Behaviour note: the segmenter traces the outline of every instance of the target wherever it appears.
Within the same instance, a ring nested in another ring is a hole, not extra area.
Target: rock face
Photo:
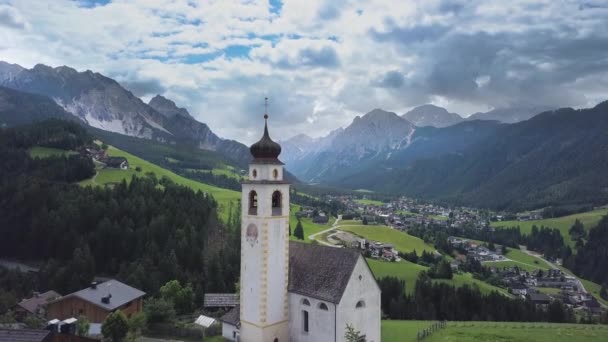
[[[220,152],[227,158],[241,165],[245,165],[249,159],[248,147],[233,140],[222,139],[213,133],[207,125],[195,120],[186,109],[177,107],[174,102],[159,95],[155,96],[148,105],[112,79],[91,71],[80,72],[65,66],[54,68],[39,64],[29,70],[16,65],[0,62],[0,86],[49,97],[64,109],[89,125],[100,129],[126,135],[166,142],[185,142],[194,144],[203,149]]]
[[[429,104],[425,105],[419,106],[402,115],[402,117],[419,127],[430,126],[440,128],[450,126],[463,121],[463,119],[459,114],[449,112],[444,108]]]

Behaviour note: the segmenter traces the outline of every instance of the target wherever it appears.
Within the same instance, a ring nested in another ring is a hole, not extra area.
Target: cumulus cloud
[[[355,117],[377,106],[400,114],[417,105],[431,102],[463,115],[511,105],[589,106],[607,98],[608,68],[608,7],[602,1],[548,0],[489,1],[433,0],[402,1],[368,0],[245,1],[237,0],[181,1],[149,0],[53,1],[19,0],[0,3],[0,45],[3,60],[29,67],[39,62],[52,65],[68,65],[81,70],[92,69],[114,78],[138,96],[146,98],[159,93],[171,98],[222,136],[248,142],[258,139],[264,96],[271,97],[270,111],[273,136],[281,140],[302,132],[318,136],[349,123]]]

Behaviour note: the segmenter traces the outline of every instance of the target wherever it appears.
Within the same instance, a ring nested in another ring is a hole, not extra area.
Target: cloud
[[[416,105],[432,102],[464,115],[510,105],[589,106],[607,98],[608,66],[608,8],[600,0],[578,1],[524,0],[512,1],[424,0],[400,1],[370,0],[242,1],[238,0],[176,1],[150,0],[83,1],[57,0],[47,2],[32,0],[0,1],[0,45],[3,60],[29,67],[37,63],[71,66],[79,70],[91,69],[114,78],[138,96],[147,97],[161,92],[222,136],[249,143],[259,138],[259,124],[264,95],[271,98],[270,114],[273,138],[283,139],[301,132],[319,136],[351,122],[354,117],[377,107],[401,113]]]
[[[23,30],[26,26],[25,22],[18,11],[14,8],[10,6],[6,5],[0,5],[0,26],[4,26],[9,28]]]

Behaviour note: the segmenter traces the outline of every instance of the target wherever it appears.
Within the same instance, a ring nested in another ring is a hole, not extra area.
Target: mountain
[[[172,101],[160,95],[156,95],[155,97],[151,99],[148,105],[154,109],[158,112],[164,115],[168,118],[171,118],[177,115],[180,115],[187,118],[193,119],[189,112],[184,108],[180,108]]]
[[[408,121],[391,112],[384,111],[380,109],[376,109],[362,116],[357,116],[349,126],[343,129],[337,129],[325,137],[316,139],[304,136],[297,136],[284,143],[285,148],[281,158],[287,163],[287,168],[299,178],[312,182],[327,182],[358,171],[375,160],[383,160],[390,157],[393,152],[408,145],[412,134],[415,130],[415,126]]]
[[[419,106],[402,115],[403,118],[409,121],[418,127],[431,126],[440,128],[450,126],[463,121],[463,119],[459,114],[449,112],[444,108],[429,104]]]
[[[0,127],[20,125],[53,118],[68,120],[76,120],[73,115],[67,112],[46,96],[25,93],[8,88],[0,87]]]
[[[465,120],[494,120],[506,123],[515,123],[527,120],[542,112],[554,109],[548,106],[522,106],[520,107],[499,108],[486,112],[479,112],[471,115]]]
[[[361,173],[343,180],[338,184],[355,188],[365,187],[374,190],[453,202],[468,205],[498,209],[521,210],[556,205],[583,204],[599,205],[608,202],[608,149],[608,101],[589,109],[577,110],[566,108],[542,113],[529,120],[513,124],[499,124],[493,133],[463,149],[458,153],[446,154],[432,158],[419,158],[405,167],[380,173]],[[380,177],[382,182],[376,181]]]
[[[241,166],[246,166],[250,157],[248,148],[244,145],[232,140],[223,139],[214,134],[206,124],[198,122],[183,108],[177,107],[174,102],[161,96],[155,96],[148,105],[112,79],[91,71],[79,72],[74,69],[64,66],[54,68],[40,64],[28,69],[2,62],[0,66],[0,86],[47,96],[52,99],[64,109],[92,127],[121,134],[171,143],[190,143],[202,149],[219,152]]]

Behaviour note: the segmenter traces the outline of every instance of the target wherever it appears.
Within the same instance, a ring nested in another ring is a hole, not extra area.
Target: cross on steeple
[[[268,108],[268,97],[265,97],[265,106],[264,117],[266,121],[268,118],[267,110]]]

